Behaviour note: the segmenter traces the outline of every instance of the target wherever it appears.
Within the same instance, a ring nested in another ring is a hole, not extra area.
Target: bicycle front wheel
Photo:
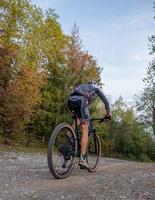
[[[48,150],[47,155],[48,165],[51,173],[54,177],[59,179],[68,177],[70,175],[73,168],[73,164],[74,162],[77,149],[77,146],[75,134],[71,126],[65,123],[63,123],[59,125],[53,131],[48,144]]]
[[[92,172],[96,171],[98,167],[101,154],[101,145],[99,137],[97,134],[90,134],[89,139],[87,151],[87,160],[89,167],[88,171],[91,172]]]

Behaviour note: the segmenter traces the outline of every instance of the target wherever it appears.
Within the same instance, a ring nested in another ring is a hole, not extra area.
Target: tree
[[[34,126],[41,135],[49,136],[51,129],[55,127],[56,125],[62,121],[69,121],[69,117],[67,107],[66,105],[67,99],[71,90],[75,85],[94,79],[100,82],[100,69],[95,61],[92,56],[82,50],[82,45],[77,26],[75,25],[72,32],[71,36],[64,35],[58,22],[57,21],[57,17],[52,19],[52,15],[48,16],[46,20],[48,30],[47,43],[48,47],[46,52],[47,58],[46,63],[44,67],[47,71],[48,75],[47,83],[42,89],[42,101],[39,107],[39,109],[36,113],[34,121],[35,121]],[[46,39],[44,42],[46,43]],[[37,122],[37,126],[35,125]]]
[[[144,126],[147,128],[151,127],[153,131],[154,136],[155,134],[155,58],[153,58],[153,60],[148,67],[146,72],[146,76],[143,80],[145,86],[141,94],[141,96],[137,97],[136,102],[137,109],[139,112],[139,117]],[[150,46],[150,50],[151,50],[150,54],[154,55],[155,53],[155,35],[153,35],[149,38]]]
[[[89,51],[84,51],[83,49],[83,45],[82,41],[80,37],[78,25],[74,24],[71,34],[69,37],[69,41],[67,46],[66,53],[65,73],[67,77],[71,77],[70,78],[66,83],[66,88],[69,88],[77,85],[83,83],[87,82],[90,80],[94,80],[100,83],[101,79],[100,77],[101,69],[98,65],[96,60],[93,58],[94,57],[87,52]]]
[[[153,61],[147,69],[146,79],[145,77],[143,80],[145,84],[145,88],[144,88],[142,93],[140,97],[136,100],[137,109],[139,113],[139,118],[140,120],[146,128],[152,127],[153,133],[155,136],[155,62]]]
[[[0,105],[0,113],[1,127],[10,129],[15,128],[19,130],[23,130],[25,124],[30,118],[39,100],[40,94],[40,89],[43,83],[44,71],[40,69],[41,65],[39,64],[44,62],[40,47],[43,42],[40,38],[41,37],[39,33],[40,29],[39,24],[42,25],[42,14],[41,10],[32,5],[26,0],[13,0],[9,1],[5,0],[2,0],[0,4],[1,18],[0,26],[1,28],[0,47],[1,55],[0,59],[1,63],[0,68],[1,75],[0,76],[0,87],[2,99]],[[5,96],[5,101],[3,100]]]
[[[44,21],[43,26],[41,30],[43,29],[44,38],[43,43],[42,49],[45,56],[44,62],[42,64],[43,69],[45,69],[47,76],[46,84],[42,87],[41,92],[41,101],[36,110],[35,115],[33,115],[29,124],[29,129],[31,126],[31,131],[32,131],[40,135],[49,136],[52,128],[56,126],[57,123],[62,119],[66,117],[65,107],[66,95],[65,90],[65,86],[64,82],[65,82],[67,78],[64,74],[65,53],[64,52],[66,48],[66,43],[68,42],[67,37],[63,32],[60,25],[58,21],[58,17],[53,10],[47,10],[44,16]]]
[[[122,97],[120,97],[112,106],[112,120],[107,124],[105,124],[104,129],[104,131],[102,127],[102,135],[101,133],[103,152],[104,154],[109,156],[124,157],[132,158],[141,159],[141,160],[150,158],[151,159],[155,159],[154,154],[155,156],[155,152],[154,150],[155,144],[151,137],[141,126],[135,115],[133,107],[129,106],[123,101]]]
[[[1,18],[0,25],[1,29],[0,46],[0,73],[0,122],[0,126],[4,128],[23,130],[32,133],[49,136],[51,129],[52,128],[61,121],[68,119],[68,113],[65,104],[71,88],[77,84],[91,80],[95,80],[99,83],[101,80],[100,76],[101,70],[96,61],[88,52],[83,50],[81,40],[79,34],[78,27],[75,25],[70,36],[65,35],[58,20],[58,17],[54,10],[50,9],[44,12],[39,8],[33,5],[27,0],[1,0],[0,5]]]
[[[150,54],[155,54],[155,35],[151,35],[153,36],[149,37],[149,43],[150,41],[149,46],[151,51]],[[153,7],[154,9],[155,11],[155,2]],[[155,15],[154,18],[155,20]]]
[[[6,120],[5,116],[6,112],[5,108],[6,100],[6,96],[7,90],[9,86],[9,84],[13,77],[13,68],[11,68],[11,66],[14,60],[15,60],[15,56],[11,50],[11,47],[7,48],[4,48],[2,45],[0,48],[0,128],[2,128],[6,127]]]

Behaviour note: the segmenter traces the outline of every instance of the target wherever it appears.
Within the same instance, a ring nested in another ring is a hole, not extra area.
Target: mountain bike
[[[53,131],[49,140],[48,147],[47,158],[48,162],[48,166],[51,173],[55,178],[60,179],[68,177],[71,173],[75,164],[79,162],[77,161],[80,157],[81,151],[81,132],[77,125],[77,119],[75,119],[75,122],[76,126],[75,131],[69,124],[65,123],[62,123],[57,126]],[[100,122],[107,121],[103,118],[92,118],[91,120],[90,118],[89,133],[88,145],[87,148],[86,159],[89,166],[88,171],[92,172],[96,171],[97,167],[98,167],[101,154],[101,144],[99,136],[97,134],[96,129],[94,126],[94,121],[96,121]]]

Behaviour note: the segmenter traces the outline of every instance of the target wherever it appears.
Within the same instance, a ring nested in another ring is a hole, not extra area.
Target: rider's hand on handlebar
[[[109,113],[105,115],[104,120],[105,121],[111,120],[111,115]]]
[[[109,122],[107,121],[111,120],[111,115],[110,114],[106,114],[100,121],[101,122]]]

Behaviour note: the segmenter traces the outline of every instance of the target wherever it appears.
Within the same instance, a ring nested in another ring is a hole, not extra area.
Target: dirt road
[[[54,179],[48,170],[47,164],[46,155],[40,154],[35,155],[29,154],[15,153],[0,153],[0,200],[70,200],[142,200],[155,200],[155,164],[133,162],[114,159],[101,159],[100,166],[95,173],[90,173],[85,170],[80,170],[76,165],[73,171],[71,176],[67,179],[59,180]]]

